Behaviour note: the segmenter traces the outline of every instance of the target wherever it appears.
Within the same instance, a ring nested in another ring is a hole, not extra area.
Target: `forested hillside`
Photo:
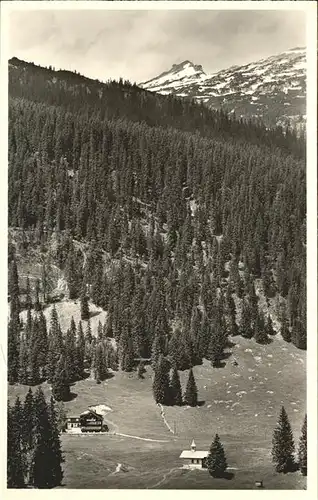
[[[284,339],[302,349],[306,349],[306,207],[304,142],[289,131],[267,130],[261,124],[243,123],[194,103],[152,94],[126,82],[109,82],[104,84],[67,72],[57,72],[12,59],[9,70],[9,226],[32,236],[32,245],[47,252],[53,239],[55,261],[66,277],[70,299],[81,297],[88,291],[93,302],[108,312],[105,337],[114,337],[117,342],[120,367],[129,372],[138,357],[158,359],[161,354],[170,355],[178,369],[186,369],[209,358],[214,366],[221,362],[229,334],[255,338],[260,343],[270,342],[273,318],[259,307],[255,284],[261,280],[267,301],[275,297],[278,306],[276,319]],[[13,245],[9,253],[10,263],[9,292],[14,311],[26,306],[21,298],[17,299],[16,257]],[[11,320],[9,344],[9,364],[19,349],[19,326]],[[10,379],[15,381],[19,368]]]

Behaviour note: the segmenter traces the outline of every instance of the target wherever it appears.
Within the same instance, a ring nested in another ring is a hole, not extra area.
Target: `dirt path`
[[[164,423],[168,429],[173,435],[174,433],[174,431],[170,426],[165,417],[164,409],[162,405],[163,404],[157,403],[157,405],[160,409],[160,413]]]
[[[167,478],[171,473],[175,471],[180,470],[180,468],[179,467],[175,467],[171,469],[168,472],[163,475],[163,478],[153,485],[148,487],[147,489],[151,489],[156,488],[162,484],[163,483],[164,483]]]
[[[116,435],[126,437],[132,438],[144,441],[152,442],[156,442],[163,443],[170,442],[167,440],[160,440],[148,438],[138,437],[140,436],[129,435],[121,433],[115,432]]]

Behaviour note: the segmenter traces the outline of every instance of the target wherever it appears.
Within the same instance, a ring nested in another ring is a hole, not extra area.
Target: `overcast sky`
[[[197,64],[201,64],[206,73],[211,73],[233,65],[246,63],[287,50],[296,46],[305,46],[305,13],[294,11],[122,11],[89,10],[85,11],[61,11],[53,9],[49,11],[17,11],[11,13],[9,33],[10,57],[14,56],[46,66],[52,65],[56,68],[76,70],[89,77],[105,80],[122,76],[132,81],[140,82],[151,78],[168,69],[175,63],[188,59]]]

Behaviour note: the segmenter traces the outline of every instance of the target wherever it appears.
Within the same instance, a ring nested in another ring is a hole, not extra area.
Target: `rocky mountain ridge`
[[[235,113],[237,117],[261,119],[268,126],[280,125],[285,126],[289,124],[298,128],[304,126],[306,118],[306,49],[297,47],[276,55],[254,62],[240,66],[233,66],[211,75],[207,74],[200,65],[196,65],[187,60],[179,64],[174,64],[171,69],[148,81],[140,84],[142,88],[165,95],[172,94],[186,98],[192,98],[210,107],[218,109],[222,108],[231,113]]]

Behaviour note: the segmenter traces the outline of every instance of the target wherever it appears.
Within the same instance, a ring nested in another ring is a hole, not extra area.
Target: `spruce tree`
[[[169,376],[169,369],[167,360],[161,354],[156,365],[155,372],[153,382],[153,392],[156,403],[165,404],[169,404],[170,395]]]
[[[19,339],[20,331],[20,326],[18,322],[12,319],[11,319],[8,325],[8,372],[7,370],[8,380],[9,384],[13,384],[18,381],[19,375],[19,353],[21,350],[21,342]],[[26,376],[23,378],[26,379]]]
[[[282,315],[281,322],[281,326],[280,333],[283,339],[287,342],[291,342],[291,333],[289,327],[288,321],[285,309],[284,308]]]
[[[305,415],[304,421],[301,430],[301,434],[299,442],[298,455],[298,462],[299,468],[303,476],[307,476],[307,415]]]
[[[162,336],[160,333],[156,333],[152,344],[152,350],[151,354],[152,360],[152,365],[155,370],[155,368],[161,355],[163,355],[164,350],[163,347],[163,341]]]
[[[28,344],[25,338],[25,336],[22,332],[21,341],[20,339],[19,361],[19,365],[18,380],[20,384],[27,384],[28,382],[29,359],[29,351]]]
[[[26,451],[29,452],[32,450],[34,443],[34,437],[33,433],[34,423],[34,400],[33,393],[31,388],[29,388],[24,401],[23,410],[22,435],[23,433],[23,445]]]
[[[67,365],[68,378],[70,382],[73,382],[79,378],[79,370],[77,365],[76,346],[76,329],[73,317],[72,316],[71,324],[71,328],[67,331],[66,335],[64,348],[66,365]]]
[[[22,448],[21,424],[22,424],[21,420],[22,416],[21,405],[18,397],[13,408],[8,404],[7,438],[7,488],[23,488],[25,484],[24,474],[25,472]]]
[[[285,472],[293,471],[295,463],[294,460],[294,455],[295,449],[291,426],[290,425],[287,413],[286,412],[284,406],[282,406],[278,421],[277,426],[274,431],[273,436],[272,458],[277,472]]]
[[[65,358],[62,354],[56,366],[55,374],[52,383],[52,394],[56,401],[66,401],[70,399],[70,386],[68,378],[68,367],[67,367]]]
[[[96,346],[95,350],[94,359],[94,374],[95,380],[99,383],[104,380],[107,376],[108,374],[106,353],[103,345],[100,341]]]
[[[25,308],[28,309],[32,309],[32,304],[31,293],[30,284],[29,275],[27,275],[26,282],[26,291]]]
[[[32,328],[31,337],[28,348],[28,385],[33,386],[31,385],[36,385],[40,383],[40,366],[39,364],[40,360],[39,329],[39,323],[37,318],[33,321]]]
[[[223,477],[225,472],[227,468],[227,463],[224,450],[219,437],[216,433],[214,440],[211,445],[209,453],[206,460],[206,464],[209,472],[211,476],[216,477]]]
[[[103,336],[103,327],[101,322],[99,319],[97,330],[97,338],[98,340],[102,340]]]
[[[135,363],[135,359],[133,345],[133,340],[129,328],[125,326],[122,332],[120,342],[121,364],[121,368],[123,371],[130,372],[133,370]]]
[[[49,421],[51,429],[51,444],[50,448],[51,456],[51,460],[49,464],[51,476],[52,487],[60,485],[62,481],[63,477],[63,473],[61,465],[64,461],[61,448],[60,437],[59,438],[60,431],[58,425],[58,419],[55,402],[53,397],[51,396],[49,408]]]
[[[212,331],[209,345],[207,354],[212,366],[215,367],[221,367],[221,361],[223,358],[224,354],[225,342],[226,340],[222,333],[217,331],[215,326]]]
[[[182,391],[178,371],[175,366],[172,371],[171,377],[170,380],[170,396],[171,404],[181,406],[182,404]]]
[[[267,344],[269,341],[265,326],[264,316],[262,312],[256,310],[256,316],[254,322],[254,338],[257,343],[262,344]]]
[[[266,319],[265,326],[265,330],[267,334],[267,335],[271,336],[275,335],[275,331],[273,327],[273,323],[270,315],[268,314]]]
[[[76,352],[76,353],[78,374],[81,379],[84,375],[84,371],[85,365],[84,367],[85,355],[85,339],[81,321],[80,321],[78,325],[77,333]]]
[[[90,316],[89,307],[88,298],[85,292],[83,291],[82,291],[80,299],[81,316],[81,320],[89,320]]]
[[[30,387],[29,390],[25,398],[23,408],[22,433],[22,441],[23,451],[25,455],[25,473],[26,481],[29,482],[30,475],[30,471],[32,460],[32,456],[34,448],[35,443],[34,439],[35,411],[35,407],[33,393]]]
[[[35,289],[35,296],[34,309],[35,311],[39,311],[41,310],[40,295],[40,280],[38,279],[36,280]]]
[[[241,336],[245,338],[250,338],[253,336],[253,332],[251,326],[252,315],[251,314],[251,308],[248,301],[244,298],[243,303],[241,317],[241,321],[240,328],[239,328]]]
[[[62,459],[60,451],[59,439],[55,424],[56,420],[52,413],[52,409],[47,406],[42,389],[40,387],[36,392],[34,400],[35,406],[35,428],[34,432],[35,440],[35,447],[31,467],[30,483],[36,488],[45,489],[52,488],[59,485],[62,479],[60,466]]]
[[[21,305],[20,304],[20,298],[19,279],[16,260],[14,256],[11,262],[9,267],[8,286],[8,292],[10,296],[10,313],[11,317],[18,317],[20,312]]]
[[[46,319],[42,310],[41,310],[39,314],[38,321],[38,329],[37,331],[38,337],[36,341],[38,345],[38,362],[40,367],[41,373],[41,377],[47,376],[46,371],[48,351],[48,341],[47,326]]]
[[[197,388],[192,368],[191,368],[189,372],[189,375],[184,396],[184,403],[189,406],[193,406],[191,407],[197,406],[198,400]]]

